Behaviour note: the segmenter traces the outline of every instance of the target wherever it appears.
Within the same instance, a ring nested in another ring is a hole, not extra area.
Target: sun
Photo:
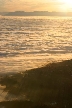
[[[63,11],[70,11],[68,10],[72,9],[72,0],[58,0],[61,4],[61,6],[60,6]]]
[[[68,5],[72,5],[72,0],[58,0],[61,2]]]

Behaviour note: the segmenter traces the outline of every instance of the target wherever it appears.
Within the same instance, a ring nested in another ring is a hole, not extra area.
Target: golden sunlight
[[[64,11],[69,11],[72,7],[72,0],[57,0],[62,3],[63,3],[61,6],[61,10]]]
[[[59,0],[59,1],[68,5],[72,5],[72,0]]]

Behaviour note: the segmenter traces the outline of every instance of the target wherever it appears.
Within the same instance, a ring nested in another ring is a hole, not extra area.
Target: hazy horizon
[[[17,11],[3,11],[5,12],[0,11],[0,13],[9,12],[50,12],[50,13],[54,12],[59,13],[57,12],[61,13],[59,12],[64,13],[72,13],[72,11],[66,12],[62,11],[64,12],[60,11],[47,11],[49,10],[45,11],[46,10],[37,11],[39,10],[31,11],[19,10],[15,10]]]
[[[4,11],[8,12],[9,11],[10,12],[20,10],[20,11],[25,10],[26,12],[31,11],[37,11],[35,10],[39,11],[37,10],[43,11],[41,10],[47,11],[51,11],[49,12],[54,11],[70,12],[69,11],[71,12],[72,10],[72,1],[70,0],[49,0],[51,1],[47,0],[42,1],[44,0],[36,0],[38,1],[30,0],[23,0],[25,1],[21,0],[16,1],[18,0],[0,0],[0,12],[6,12]]]

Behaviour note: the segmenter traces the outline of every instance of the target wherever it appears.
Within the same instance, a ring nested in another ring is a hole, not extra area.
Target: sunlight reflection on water
[[[1,16],[0,19],[0,72],[15,72],[22,71],[28,69],[35,68],[44,65],[49,62],[62,60],[67,59],[71,59],[72,53],[72,17],[5,17]]]

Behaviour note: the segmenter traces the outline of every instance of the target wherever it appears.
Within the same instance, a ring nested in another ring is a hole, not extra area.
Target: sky
[[[58,12],[62,11],[60,12],[64,11],[67,12],[68,11],[72,11],[72,0],[0,0],[0,12],[4,12],[17,11],[60,11]]]

